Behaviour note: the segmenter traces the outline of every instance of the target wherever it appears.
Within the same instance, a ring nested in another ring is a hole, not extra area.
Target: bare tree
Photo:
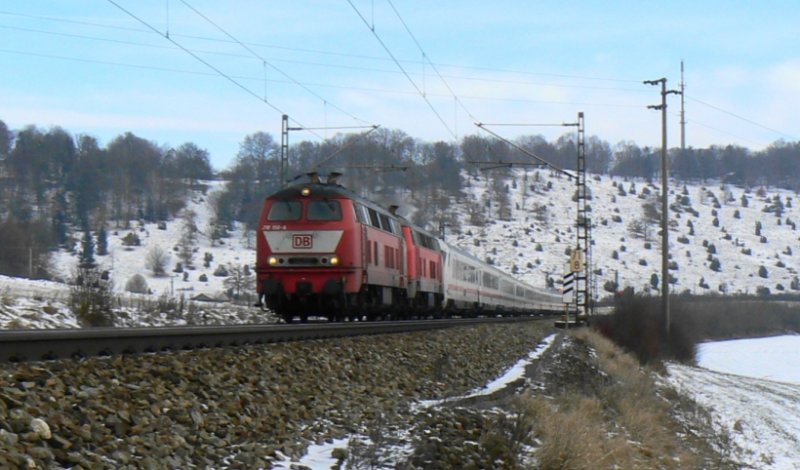
[[[248,266],[231,265],[229,268],[229,276],[223,281],[225,286],[229,289],[230,295],[232,298],[236,299],[240,298],[240,296],[254,285],[254,278]]]
[[[187,209],[183,211],[183,221],[182,234],[179,243],[179,250],[178,255],[186,267],[190,269],[193,267],[193,262],[194,250],[197,240],[198,228],[196,222],[197,214],[193,211]]]
[[[152,271],[154,276],[159,277],[166,275],[166,267],[169,262],[170,257],[168,253],[163,250],[160,246],[154,245],[148,252],[146,256],[145,263],[146,268]]]

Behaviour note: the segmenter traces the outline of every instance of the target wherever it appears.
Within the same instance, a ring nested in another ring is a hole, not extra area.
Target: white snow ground
[[[777,337],[706,343],[701,347],[700,368],[673,364],[669,366],[669,382],[681,392],[691,397],[710,412],[713,425],[716,429],[729,435],[733,444],[731,457],[740,463],[743,468],[766,469],[800,469],[800,383],[797,364],[798,336]],[[795,383],[786,383],[763,379],[765,375]]]

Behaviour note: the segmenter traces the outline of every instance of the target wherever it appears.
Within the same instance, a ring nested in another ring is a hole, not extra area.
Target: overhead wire
[[[608,77],[604,77],[543,72],[537,72],[525,70],[506,69],[487,67],[438,63],[439,67],[450,67],[454,68],[526,75],[585,80],[640,84],[642,80]],[[0,15],[14,16],[24,18],[36,19],[73,24],[123,30],[142,33],[150,33],[150,29],[145,29],[78,20],[73,20],[48,16],[26,14],[0,10]],[[384,57],[349,53],[327,50],[302,48],[252,42],[245,43],[252,46],[270,48],[298,52],[347,57],[379,61],[392,61]],[[180,34],[172,32],[171,35],[191,39],[222,43],[232,43],[233,41],[210,37],[184,34]],[[401,60],[400,62],[417,63],[409,60]]]
[[[408,80],[417,91],[441,123],[456,140],[457,136],[433,105],[424,93],[410,76],[403,66],[391,51],[374,28],[353,3],[352,0],[346,0],[364,23],[384,50],[392,59],[396,65],[403,73]]]
[[[550,83],[544,83],[532,81],[445,74],[440,75],[448,79],[482,82],[549,87],[557,88],[620,91],[638,93],[648,92],[639,88],[601,87],[596,86]],[[0,25],[0,29],[5,29],[40,34],[81,39],[159,49],[171,49],[169,46],[94,36],[80,34],[50,31],[16,26]],[[279,58],[264,58],[258,57],[267,62],[277,62],[349,70],[355,70],[391,74],[402,74],[398,70],[361,66],[287,59]],[[238,58],[248,58],[253,54],[249,55],[228,52],[191,48],[192,52]],[[192,37],[187,35],[172,34],[173,36]],[[420,75],[417,73],[409,72],[410,75]],[[233,41],[226,41],[226,43],[236,43]],[[241,43],[247,45],[246,41]]]
[[[441,63],[435,64],[425,55],[426,60],[433,67],[456,67],[464,69],[517,74],[521,75],[542,76],[580,80],[602,81],[624,83],[640,83],[640,81],[621,78],[588,76],[470,66]],[[41,15],[36,15],[0,10],[1,15],[96,27],[142,33],[155,32],[164,38],[164,34],[137,18],[147,29]],[[212,75],[205,73],[159,67],[112,62],[3,49],[2,52],[91,63],[104,64],[181,73],[192,73],[200,75]],[[382,61],[390,60],[383,57],[326,50],[291,47],[269,44],[248,42],[249,45],[299,52]],[[570,105],[628,107],[639,107],[635,105],[622,105],[614,103],[591,103],[487,97],[463,95],[462,99],[544,103]],[[687,96],[692,101],[786,138],[797,140],[796,137],[701,100]],[[165,46],[143,44],[130,41],[95,37],[59,32],[49,32],[27,28],[0,25],[1,28],[89,39],[126,44],[161,48]],[[540,85],[536,83],[514,80],[494,79],[442,74],[444,77],[458,79]],[[235,43],[229,40],[195,35],[179,34],[171,32],[170,37],[180,37],[222,43]],[[407,94],[403,91],[359,88],[322,84],[312,84],[315,86],[401,94]],[[623,88],[610,88],[575,85],[553,84],[539,84],[545,86],[572,88],[591,88],[633,92],[638,90]],[[175,45],[185,50],[198,60],[202,60],[190,52],[196,52],[243,57],[242,55],[212,51],[197,51]],[[298,61],[293,61],[300,64],[358,69],[358,67]],[[705,127],[736,137],[740,137],[709,125],[701,124]],[[366,70],[385,73],[396,73],[395,71],[364,68]],[[210,68],[218,75],[227,76],[204,62]],[[272,58],[271,61],[291,62],[287,60]],[[246,90],[250,94],[263,101],[260,96]],[[444,96],[439,94],[425,93],[430,96]],[[277,80],[270,80],[277,83],[284,83]],[[238,76],[235,78],[250,79]]]
[[[114,0],[106,0],[110,3],[160,36],[163,37],[182,50],[239,88],[282,115],[287,113],[259,95],[240,83],[229,75],[190,50],[172,38],[162,33],[147,22],[120,5]],[[299,126],[304,127],[300,122],[293,120]],[[316,135],[320,138],[323,138],[312,131],[311,133]]]
[[[93,64],[142,69],[165,72],[214,77],[218,73],[130,63],[76,57],[0,48],[0,53],[12,54],[26,56]],[[521,103],[534,103],[560,105],[577,105],[606,107],[639,108],[641,105],[636,105],[613,103],[571,102],[550,100],[538,100],[522,98],[503,98],[487,96],[462,95],[463,99],[476,100],[512,102]],[[395,89],[387,89],[360,87],[312,82],[301,82],[306,85],[325,88],[404,95],[416,95],[416,91],[411,91]],[[231,77],[241,80],[263,82],[263,76],[249,76],[230,74]],[[270,83],[290,84],[289,80],[267,79]],[[428,93],[429,96],[438,97],[446,97],[450,95],[434,93]]]
[[[391,0],[386,0],[403,26],[421,53],[422,53],[423,61],[427,61],[447,89],[451,94],[457,104],[459,104],[471,119],[476,122],[479,121],[458,97],[452,88],[429,58],[422,46],[396,8]]]
[[[355,120],[367,125],[374,125],[357,117],[323,97],[288,74],[284,71],[273,64],[212,20],[207,16],[194,7],[185,0],[180,0],[186,7],[190,9],[233,41],[238,44],[259,60],[268,65],[273,69],[292,82],[317,98],[321,101]]]
[[[490,130],[486,128],[486,124],[481,122],[465,105],[439,71],[437,67],[431,62],[423,48],[398,11],[391,0],[386,0],[411,38],[422,54],[423,60],[427,59],[432,68],[450,93],[454,99],[455,103],[459,104],[478,128],[488,133],[514,147],[526,155],[551,168],[562,173],[571,178],[576,176],[552,164],[545,159],[531,152]]]
[[[793,140],[800,140],[796,137],[757,122],[721,108],[717,106],[707,103],[691,96],[687,96],[687,99],[700,104],[748,123],[755,126],[774,133]]]

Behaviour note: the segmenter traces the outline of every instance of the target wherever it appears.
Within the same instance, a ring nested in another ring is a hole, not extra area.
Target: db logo
[[[311,249],[313,246],[313,240],[312,235],[308,234],[296,234],[292,236],[292,247],[295,249]]]

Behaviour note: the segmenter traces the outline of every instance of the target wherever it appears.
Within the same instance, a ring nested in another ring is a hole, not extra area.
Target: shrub
[[[758,270],[758,273],[759,277],[764,278],[768,278],[768,273],[767,268],[763,265],[761,265]]]
[[[146,281],[144,277],[140,274],[135,274],[128,280],[125,286],[125,290],[128,292],[142,294],[147,294],[149,289]]]
[[[668,269],[671,270],[677,270],[679,269],[678,265],[676,261],[670,261],[668,264]]]
[[[630,295],[621,297],[616,304],[613,314],[599,317],[595,322],[595,327],[599,332],[636,356],[642,364],[667,359],[673,359],[684,362],[691,362],[695,360],[696,348],[696,341],[689,333],[690,329],[683,322],[672,322],[669,333],[666,332],[664,321],[661,315],[661,304],[659,298]]]
[[[69,306],[81,325],[89,327],[113,326],[112,306],[113,300],[113,286],[111,282],[102,280],[98,270],[91,268],[81,268],[73,275],[73,284],[70,289]]]
[[[127,247],[138,246],[142,245],[140,239],[137,234],[133,232],[129,232],[122,240],[123,245]]]
[[[169,254],[163,250],[159,245],[153,245],[148,252],[146,256],[145,263],[146,268],[152,271],[156,277],[165,275],[166,266],[169,261]]]
[[[224,265],[220,264],[221,265],[218,265],[213,274],[214,276],[219,277],[226,277],[229,275],[228,271]]]

